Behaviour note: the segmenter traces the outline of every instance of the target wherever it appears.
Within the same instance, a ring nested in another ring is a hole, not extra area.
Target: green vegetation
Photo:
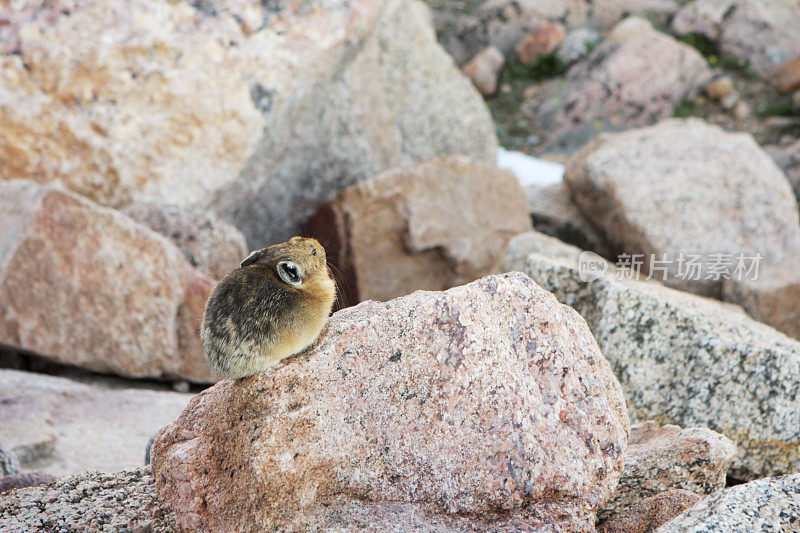
[[[785,97],[774,101],[763,104],[757,111],[758,115],[762,117],[772,117],[776,116],[783,117],[800,117],[800,105],[794,102],[791,97]]]
[[[700,117],[704,118],[707,114],[707,101],[701,97],[683,100],[676,105],[673,111],[673,117],[678,118]]]
[[[704,35],[697,33],[690,33],[680,38],[681,41],[696,49],[697,51],[707,59],[719,56],[719,51],[716,43]]]
[[[704,35],[696,33],[691,33],[680,38],[681,41],[696,49],[708,62],[712,66],[728,72],[735,73],[748,78],[756,78],[757,76],[754,71],[750,68],[748,61],[744,58],[731,54],[722,52],[718,47],[716,43]]]
[[[530,133],[530,124],[520,111],[520,106],[524,100],[523,93],[526,88],[539,82],[562,75],[566,70],[566,66],[555,54],[541,55],[529,66],[522,63],[516,54],[511,54],[499,80],[497,94],[486,101],[497,127],[497,135],[502,145],[511,149],[524,149],[528,147],[527,140]]]
[[[478,9],[486,0],[429,0],[428,3],[434,11],[451,11],[457,13],[463,13],[469,15],[474,14]]]
[[[541,81],[561,75],[566,71],[566,67],[560,58],[555,54],[539,55],[530,66],[526,65],[521,62],[516,54],[512,54],[505,67],[501,78],[501,83],[505,82],[510,84],[519,83],[529,84]]]

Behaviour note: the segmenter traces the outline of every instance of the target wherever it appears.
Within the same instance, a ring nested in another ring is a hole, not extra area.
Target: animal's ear
[[[263,257],[265,250],[263,249],[254,251],[246,258],[240,263],[240,267],[245,267],[256,262]]]

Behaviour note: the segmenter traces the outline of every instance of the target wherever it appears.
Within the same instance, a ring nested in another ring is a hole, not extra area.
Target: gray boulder
[[[656,530],[656,533],[701,533],[711,531],[749,532],[762,531],[787,532],[800,530],[800,473],[782,476],[766,478],[735,486],[702,500]]]
[[[383,171],[439,156],[461,154],[483,162],[495,163],[497,143],[494,126],[481,96],[436,41],[427,8],[415,0],[385,0],[381,2],[365,2],[371,15],[369,31],[352,37],[336,63],[329,59],[327,78],[309,86],[305,94],[283,94],[285,109],[278,108],[268,114],[262,139],[234,182],[220,190],[211,205],[243,231],[251,248],[283,240],[297,234],[305,221],[320,204],[348,186],[374,176]]]
[[[769,79],[775,68],[800,53],[800,34],[797,30],[800,25],[800,11],[796,0],[696,0],[688,3],[677,13],[671,24],[672,31],[679,35],[700,34],[715,42],[722,53],[730,54],[746,59],[752,69]]]
[[[564,303],[573,307],[584,317],[623,387],[630,416],[635,421],[651,420],[688,427],[707,427],[724,435],[736,443],[737,447],[730,474],[742,480],[800,470],[800,409],[800,343],[748,317],[734,306],[667,288],[658,283],[633,280],[630,271],[617,269],[595,256],[591,257],[600,268],[590,271],[579,266],[582,257],[585,266],[588,258],[580,250],[538,233],[527,233],[512,239],[499,266],[500,271],[521,270]]]
[[[462,154],[493,162],[496,148],[495,130],[483,100],[436,41],[427,8],[415,0],[377,0],[285,2],[185,0],[163,3],[95,0],[59,0],[4,10],[0,46],[4,58],[0,118],[5,130],[0,142],[0,180],[26,178],[42,183],[58,180],[71,190],[105,206],[122,207],[137,199],[216,208],[245,232],[252,248],[291,237],[318,204],[355,181],[392,167],[443,154]]]
[[[800,335],[800,307],[786,294],[800,294],[800,270],[796,269],[800,248],[800,219],[795,198],[785,176],[768,155],[748,133],[729,133],[698,119],[681,120],[672,119],[651,127],[621,133],[604,135],[594,140],[569,161],[564,178],[573,198],[587,217],[600,228],[617,253],[640,254],[645,272],[658,264],[657,276],[671,286],[708,296],[721,297],[742,305],[754,317],[792,335]]]

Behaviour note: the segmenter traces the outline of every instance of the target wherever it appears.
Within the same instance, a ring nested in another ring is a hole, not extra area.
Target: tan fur
[[[243,267],[232,272],[221,281],[209,297],[201,329],[206,357],[212,370],[222,376],[232,378],[243,378],[273,366],[281,360],[303,351],[314,342],[319,335],[330,313],[335,297],[335,284],[327,268],[325,251],[316,240],[295,237],[289,241],[255,252],[243,262]],[[302,282],[298,285],[289,284],[276,273],[281,261],[292,261],[302,274]]]

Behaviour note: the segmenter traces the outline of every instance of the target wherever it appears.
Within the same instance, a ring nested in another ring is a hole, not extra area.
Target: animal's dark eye
[[[317,250],[316,248],[312,248],[312,255],[317,255]]]
[[[299,268],[293,261],[283,261],[277,264],[277,272],[280,278],[287,283],[296,286],[300,285],[302,281],[301,273]]]

